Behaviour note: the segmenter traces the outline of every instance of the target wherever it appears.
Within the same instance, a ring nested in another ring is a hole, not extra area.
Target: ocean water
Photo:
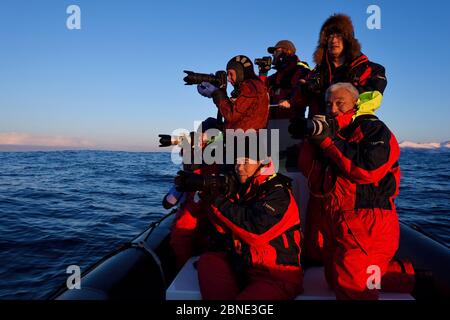
[[[60,152],[0,152],[0,299],[43,299],[66,280],[66,267],[73,264],[79,265],[82,270],[142,231],[153,221],[164,215],[165,211],[161,206],[162,197],[170,186],[179,167],[171,162],[169,153],[141,153],[85,151],[64,151]],[[450,246],[450,151],[425,151],[403,150],[400,163],[402,170],[401,192],[397,202],[400,219],[408,223],[413,223],[446,245]]]

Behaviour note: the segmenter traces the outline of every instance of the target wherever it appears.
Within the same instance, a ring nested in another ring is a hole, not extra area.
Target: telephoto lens
[[[176,145],[180,145],[182,142],[184,138],[183,136],[174,136],[163,134],[159,134],[160,139],[159,142],[160,143],[159,147],[166,147]]]

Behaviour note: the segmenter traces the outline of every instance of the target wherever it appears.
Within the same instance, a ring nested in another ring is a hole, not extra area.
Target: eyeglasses
[[[328,34],[327,40],[331,40],[335,38],[339,39],[343,39],[343,35],[340,33],[333,33],[329,35]]]

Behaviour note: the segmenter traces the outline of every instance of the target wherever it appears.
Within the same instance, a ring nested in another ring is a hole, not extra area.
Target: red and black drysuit
[[[309,117],[318,114],[326,114],[325,92],[332,84],[340,82],[348,82],[354,85],[360,93],[372,91],[378,91],[382,94],[387,84],[384,67],[378,64],[371,62],[364,54],[360,54],[357,58],[337,68],[329,61],[328,54],[324,54],[323,62],[320,64],[310,73],[308,81],[313,81],[313,79],[317,79],[318,86],[315,91],[305,91],[305,85],[298,90],[294,98],[297,104],[302,104],[309,105]],[[314,213],[321,209],[320,200],[314,194],[310,194],[306,218],[305,235],[306,255],[314,260],[322,260],[322,251],[323,241],[322,236],[318,230],[318,227]]]
[[[356,87],[360,93],[371,91],[378,91],[383,94],[387,84],[387,80],[385,74],[385,68],[381,65],[370,61],[367,56],[361,53],[360,55],[351,61],[345,61],[344,64],[336,68],[329,60],[328,54],[324,54],[323,61],[314,68],[307,78],[311,90],[305,85],[301,85],[295,93],[292,101],[297,105],[310,106],[309,117],[318,114],[325,114],[326,110],[325,95],[326,90],[333,84],[341,82],[346,82],[350,83]]]
[[[231,98],[227,97],[227,92],[223,89],[216,90],[212,95],[213,100],[224,119],[224,129],[241,129],[245,131],[249,129],[259,130],[267,127],[269,108],[269,98],[264,83],[258,78],[248,79],[242,81],[233,93]]]
[[[324,239],[323,256],[327,281],[334,290],[338,299],[378,299],[378,290],[368,290],[369,266],[379,266],[382,276],[385,272],[398,247],[399,239],[399,226],[394,199],[399,191],[400,169],[398,164],[399,152],[398,142],[385,124],[372,115],[364,115],[358,117],[349,125],[340,131],[334,139],[328,137],[322,141],[317,151],[308,141],[303,143],[299,163],[301,171],[309,180],[312,194],[316,194],[320,202],[321,209],[314,213],[320,215],[318,220]],[[315,157],[310,156],[315,153]]]
[[[171,227],[170,242],[172,248],[175,256],[177,269],[180,269],[190,257],[198,255],[214,247],[222,247],[220,234],[224,232],[217,223],[213,224],[210,218],[208,218],[207,213],[211,206],[210,202],[195,197],[195,192],[190,192],[186,194],[186,199],[179,207],[175,214],[175,218]],[[215,165],[204,166],[204,165],[194,171],[192,173],[209,175],[219,173],[219,168]]]
[[[295,115],[293,113],[305,115],[305,105],[298,105],[297,101],[293,99],[295,91],[301,79],[306,79],[311,71],[308,64],[297,57],[297,55],[289,55],[284,57],[284,61],[274,74],[268,76],[260,74],[260,79],[264,81],[267,87],[270,99],[270,104],[277,104],[283,100],[288,100],[292,106],[288,109],[283,109],[285,113],[289,113],[289,115],[283,117],[289,118]],[[280,110],[277,114],[282,111]]]
[[[200,258],[197,265],[200,287],[203,299],[210,300],[221,300],[238,299],[245,300],[254,299],[258,300],[269,299],[292,299],[302,291],[302,272],[300,264],[300,220],[297,206],[288,185],[288,178],[278,174],[270,176],[260,175],[254,178],[249,189],[245,192],[230,199],[220,196],[215,200],[215,204],[209,214],[220,221],[229,230],[232,241],[229,251],[204,253]]]

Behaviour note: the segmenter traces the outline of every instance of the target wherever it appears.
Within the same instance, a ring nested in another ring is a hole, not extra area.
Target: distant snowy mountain
[[[399,144],[400,148],[419,149],[424,149],[435,150],[447,148],[450,148],[450,141],[443,142],[439,143],[435,142],[429,143],[420,143],[408,141],[404,141]]]

